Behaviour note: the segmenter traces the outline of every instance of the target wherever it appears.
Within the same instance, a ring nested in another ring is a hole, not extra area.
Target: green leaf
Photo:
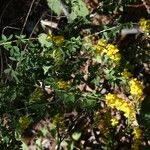
[[[96,85],[94,86],[98,86],[100,82],[100,78],[101,77],[97,76],[90,82],[93,83]]]
[[[51,66],[43,66],[44,74],[46,74]]]
[[[15,35],[16,38],[22,40],[27,36],[24,35],[19,35],[21,36]]]
[[[18,74],[16,71],[12,70],[11,69],[11,73],[12,79],[13,77],[18,84],[19,80],[17,76]]]
[[[4,73],[9,74],[10,73],[12,69],[10,68],[8,68],[4,70]]]
[[[17,61],[17,59],[13,57],[9,57],[9,59],[13,61]]]
[[[10,35],[8,38],[8,40],[11,40],[13,37],[13,35]]]
[[[38,37],[38,39],[42,47],[51,47],[52,45],[52,43],[51,42],[47,40],[47,34],[41,33]]]
[[[77,14],[73,11],[69,14],[69,22],[71,22],[77,18]]]
[[[27,145],[24,143],[21,145],[21,149],[24,150],[28,150],[29,149]]]
[[[57,91],[57,95],[60,101],[62,101],[67,104],[71,104],[75,102],[75,98],[74,94],[70,92],[69,94],[67,91],[67,93],[63,91]]]
[[[16,46],[12,47],[14,48],[14,52],[20,54],[20,49]]]
[[[41,147],[42,143],[42,141],[39,137],[36,141],[36,145],[40,147]]]
[[[63,97],[65,103],[73,103],[75,101],[75,97],[73,93],[66,93],[68,94],[64,94]]]
[[[85,3],[81,0],[72,0],[71,2],[72,6],[71,10],[72,8],[72,10],[70,14],[69,15],[69,21],[71,22],[79,16],[80,17],[86,17],[89,13],[88,9],[87,8]]]
[[[4,35],[2,35],[2,40],[7,41],[8,40],[6,36]]]
[[[10,44],[5,44],[4,47],[7,51],[8,50],[12,48],[13,46]]]
[[[14,54],[14,50],[13,46],[10,50],[10,55],[13,56]]]
[[[44,137],[46,137],[46,136],[49,132],[47,128],[43,128],[42,130],[41,128],[41,131]]]
[[[63,140],[60,145],[63,147],[67,147],[68,143],[64,140]]]
[[[74,141],[69,141],[68,144],[67,149],[69,150],[73,150],[74,148]]]
[[[79,140],[80,136],[81,138],[81,133],[79,132],[75,132],[72,134],[72,138],[76,141]]]
[[[48,5],[51,10],[55,12],[58,16],[62,13],[62,9],[61,9],[59,0],[47,0]]]

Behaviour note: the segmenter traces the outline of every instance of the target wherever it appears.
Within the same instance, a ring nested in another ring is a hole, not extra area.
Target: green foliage
[[[60,15],[62,12],[62,8],[58,6],[60,6],[60,1],[58,0],[47,0],[48,6],[58,15]]]
[[[48,4],[48,5],[52,11],[53,10],[59,17],[62,13],[65,13],[65,15],[67,14],[68,21],[71,23],[74,20],[78,17],[86,17],[89,13],[89,12],[84,2],[82,1],[84,0],[72,0],[68,2],[66,0],[66,4],[70,4],[69,5],[65,5],[61,0],[47,0]],[[68,6],[70,8],[71,12],[69,12],[68,8],[67,10]]]
[[[33,38],[28,38],[23,35],[12,35],[8,36],[2,35],[0,42],[0,55],[6,58],[1,61],[0,106],[0,148],[13,150],[22,148],[24,150],[28,149],[27,143],[32,141],[36,146],[37,149],[44,149],[43,138],[49,139],[51,143],[59,149],[66,148],[69,150],[78,149],[85,149],[86,144],[91,146],[91,149],[117,149],[121,145],[127,145],[131,148],[134,142],[138,141],[139,146],[144,142],[149,140],[150,135],[144,132],[141,134],[141,128],[149,132],[149,125],[150,121],[149,110],[149,106],[142,103],[144,93],[139,97],[140,90],[143,90],[140,80],[144,80],[143,84],[149,80],[144,77],[144,72],[140,72],[136,73],[136,67],[148,62],[148,46],[147,42],[149,37],[148,33],[144,33],[140,34],[140,40],[135,38],[131,44],[122,43],[121,30],[125,28],[130,29],[134,28],[134,22],[128,22],[122,23],[121,17],[125,6],[135,1],[114,1],[112,0],[102,1],[101,6],[97,6],[91,11],[88,10],[85,2],[81,0],[67,0],[63,1],[55,0],[47,0],[48,7],[53,11],[56,18],[64,14],[67,20],[64,24],[50,33],[40,33]],[[102,17],[110,17],[111,21],[104,24],[102,19],[100,24],[95,25],[91,18],[94,13],[98,13]],[[130,81],[134,82],[134,87],[131,88]],[[142,50],[147,50],[141,58]],[[125,138],[124,144],[121,140]],[[65,11],[68,11],[67,17]],[[31,140],[32,134],[34,139]],[[84,140],[85,144],[82,144]]]
[[[38,37],[38,39],[42,47],[47,47],[47,48],[52,46],[52,43],[47,40],[47,35],[43,33],[41,33]]]
[[[86,17],[89,13],[89,12],[85,4],[82,0],[72,0],[71,3],[71,13],[69,15],[69,21],[71,22],[77,18],[78,17]]]

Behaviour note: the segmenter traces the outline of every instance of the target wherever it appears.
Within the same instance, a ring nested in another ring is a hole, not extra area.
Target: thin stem
[[[12,41],[0,43],[0,47],[1,46],[13,43],[17,42],[19,40],[14,40]],[[31,39],[27,38],[29,39],[23,39],[24,41],[35,40],[38,38],[29,38]]]
[[[29,16],[33,5],[35,0],[32,0],[29,10],[26,17],[25,21],[23,25],[23,27],[20,33],[20,35],[22,35],[27,22]]]
[[[0,78],[2,78],[3,72],[3,59],[2,54],[2,50],[0,50],[0,54],[1,62],[1,68],[0,72],[1,70],[0,74]]]
[[[103,30],[89,35],[84,37],[84,38],[88,38],[94,36],[92,35],[97,35],[104,32],[118,28],[120,26],[113,26],[115,27],[108,28]]]
[[[5,26],[2,31],[2,35],[4,35],[4,31],[7,29],[8,29],[20,30],[20,28],[18,28],[10,26]]]

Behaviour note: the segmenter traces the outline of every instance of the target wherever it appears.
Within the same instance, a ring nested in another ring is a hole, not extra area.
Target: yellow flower
[[[129,82],[130,92],[133,96],[136,96],[140,98],[141,96],[142,98],[143,93],[143,89],[141,84],[135,77],[133,80],[132,78]]]
[[[56,36],[48,35],[47,38],[47,40],[52,41],[53,41],[55,45],[60,46],[64,41],[64,36]]]
[[[118,61],[120,61],[121,57],[120,53],[117,53],[109,57],[111,58],[111,59],[117,62]]]
[[[68,87],[67,83],[65,81],[61,80],[60,79],[57,83],[57,87],[60,89],[66,90]]]
[[[140,18],[139,25],[140,29],[144,32],[146,33],[150,33],[150,20],[147,20],[143,18],[141,20]]]
[[[95,47],[96,51],[95,49],[96,54],[102,54],[102,53],[106,55],[112,60],[117,62],[118,61],[121,59],[121,54],[120,56],[119,49],[117,47],[112,44],[108,44],[107,45],[106,40],[102,39],[100,39]]]
[[[142,132],[140,128],[138,127],[134,127],[133,130],[132,135],[133,133],[133,139],[132,150],[139,150],[139,146],[142,139]]]
[[[118,51],[119,53],[119,51],[116,46],[112,45],[114,44],[109,44],[106,46],[107,52],[107,54],[110,55],[116,54]]]
[[[109,58],[115,61],[119,61],[121,58],[121,54],[120,56],[119,49],[117,47],[112,44],[108,44],[106,47],[106,49],[104,51]]]
[[[105,47],[107,43],[106,44],[106,40],[102,39],[98,40],[98,43],[96,43],[100,46],[101,46]]]
[[[95,47],[97,55],[98,54],[102,53],[106,46],[107,45],[106,40],[102,39],[98,40],[98,42],[96,46]]]
[[[52,35],[50,33],[47,37],[47,39],[48,41],[52,41]]]
[[[116,118],[112,118],[111,120],[111,124],[112,126],[116,126],[118,124],[118,120]]]
[[[124,116],[128,119],[129,123],[131,123],[131,124],[136,121],[136,112],[132,106],[133,105],[131,105],[125,100],[121,98],[120,98],[115,94],[107,93],[109,94],[105,95],[106,102],[107,106],[112,107],[110,108],[115,108],[120,111],[124,112]]]
[[[29,125],[31,123],[31,119],[27,116],[21,116],[19,119],[19,123],[21,128],[26,129]]]
[[[64,41],[64,37],[62,36],[55,36],[54,35],[53,40],[55,44],[55,45],[60,46]]]
[[[126,70],[128,69],[124,69],[122,73],[121,72],[122,77],[126,78],[124,79],[128,79],[133,75],[131,73]]]
[[[132,135],[133,133],[134,137],[133,139],[141,139],[142,132],[140,128],[138,127],[134,127],[133,130]]]

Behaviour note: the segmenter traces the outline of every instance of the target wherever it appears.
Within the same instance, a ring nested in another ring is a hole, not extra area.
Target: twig
[[[41,20],[41,24],[45,26],[47,26],[51,28],[57,29],[58,27],[58,23],[57,23],[50,21],[45,20]]]
[[[135,27],[130,29],[126,28],[121,30],[121,36],[124,36],[130,34],[135,34],[142,33],[142,32],[139,27]]]
[[[28,12],[24,23],[22,29],[20,33],[20,35],[22,35],[27,22],[29,16],[33,5],[35,0],[32,0],[30,7]]]
[[[17,42],[19,40],[15,40],[11,41],[2,43],[0,43],[0,47],[1,46],[13,43]],[[22,39],[26,41],[32,40],[36,40],[38,38],[29,38],[31,39],[27,38],[29,39]]]
[[[150,14],[150,1],[148,0],[142,0],[143,4],[144,5],[146,9],[148,14]]]
[[[127,5],[127,7],[138,8],[139,7],[143,7],[145,5],[143,4],[135,4],[137,5],[133,4],[135,5]]]
[[[29,41],[30,40],[33,34],[35,29],[39,23],[43,16],[44,15],[42,15],[35,25],[29,37]],[[28,44],[26,44],[24,48],[25,49],[27,49]]]
[[[37,26],[41,20],[45,13],[43,13],[35,25],[29,37],[29,40],[31,38]]]
[[[10,26],[5,26],[2,31],[2,35],[3,35],[5,30],[8,29],[20,30],[20,28],[18,28]]]
[[[58,145],[57,150],[60,150],[60,145],[62,141],[62,140],[59,130],[59,124],[57,124],[57,130],[59,141]]]
[[[52,18],[54,18],[58,19],[62,18],[66,18],[66,16],[65,15],[55,16],[47,14],[44,15]]]
[[[89,35],[84,37],[84,38],[88,38],[94,36],[92,35],[97,35],[104,32],[111,30],[112,30],[119,27],[120,26],[113,26],[115,27],[108,28],[103,30]]]

